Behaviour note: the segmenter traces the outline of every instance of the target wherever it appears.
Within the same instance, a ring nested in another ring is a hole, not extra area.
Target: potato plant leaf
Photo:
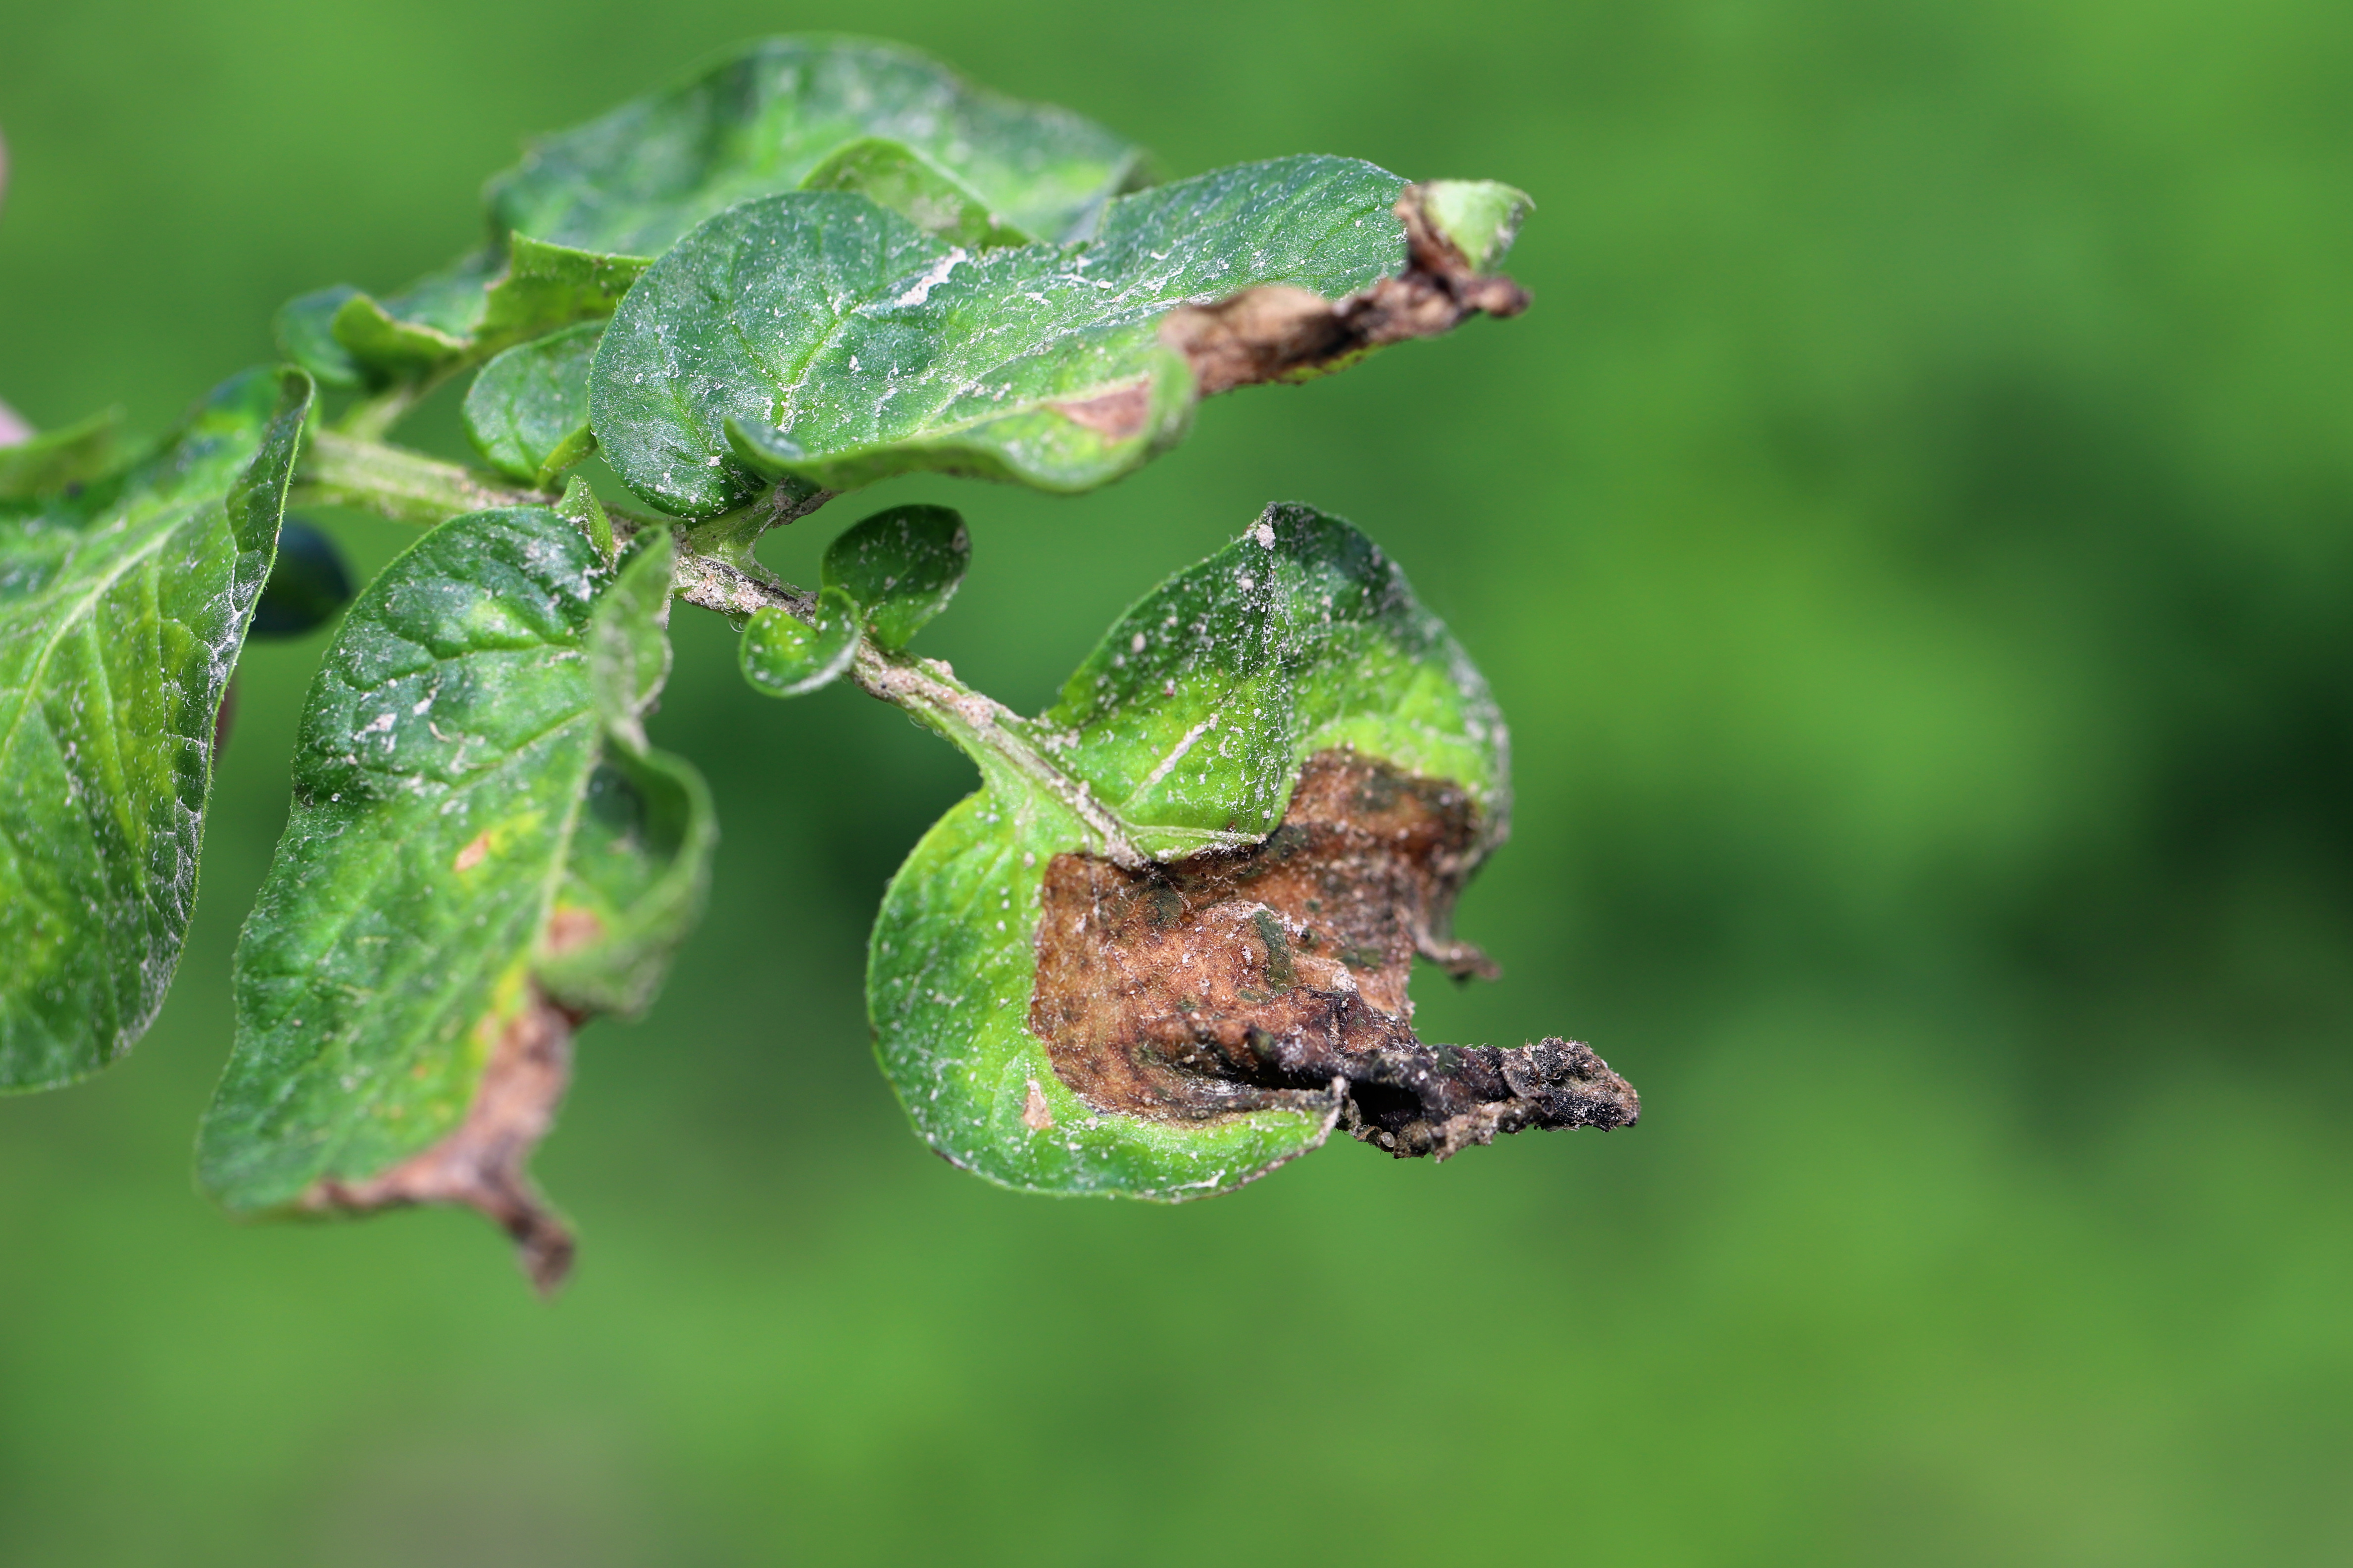
[[[225,691],[270,568],[312,385],[300,372],[254,371],[225,384],[147,456],[115,475],[0,512],[0,1091],[55,1087],[92,1073],[124,1054],[153,1020],[174,972],[194,903],[216,721]]]
[[[1384,343],[1445,331],[1472,309],[1509,314],[1525,300],[1507,280],[1480,276],[1421,220],[1413,188],[1368,163],[1307,155],[1240,166],[1117,198],[1089,242],[967,251],[855,195],[800,191],[746,203],[714,217],[670,249],[629,294],[599,344],[591,380],[592,425],[607,458],[636,493],[672,514],[700,519],[743,505],[775,478],[839,491],[912,469],[946,470],[1076,492],[1118,479],[1182,437],[1198,396],[1245,384],[1319,374]]]
[[[860,632],[860,607],[839,588],[828,587],[818,595],[809,620],[803,620],[774,605],[763,605],[751,616],[739,644],[739,666],[747,682],[762,694],[783,699],[805,695],[828,685],[850,667],[856,654]]]
[[[933,720],[980,763],[984,786],[935,825],[891,883],[871,943],[868,999],[881,1062],[921,1133],[951,1162],[1018,1189],[1179,1199],[1227,1191],[1321,1143],[1336,1123],[1397,1153],[1440,1156],[1524,1126],[1623,1125],[1636,1114],[1633,1092],[1585,1047],[1554,1039],[1512,1051],[1422,1045],[1410,1033],[1404,980],[1417,952],[1461,973],[1481,973],[1484,960],[1444,935],[1456,892],[1504,831],[1508,805],[1506,732],[1482,679],[1380,551],[1347,523],[1304,507],[1274,506],[1230,548],[1173,578],[1131,608],[1039,720],[977,719],[944,704]]]
[[[691,766],[647,748],[640,721],[666,671],[672,541],[652,530],[617,564],[568,517],[536,507],[471,513],[436,528],[388,567],[354,602],[311,690],[297,750],[295,807],[237,952],[237,1044],[199,1141],[200,1178],[235,1212],[356,1212],[417,1201],[470,1204],[510,1230],[533,1279],[550,1288],[568,1265],[570,1239],[527,1182],[523,1162],[550,1124],[568,1075],[571,1031],[585,1013],[638,1011],[651,1000],[675,945],[700,912],[715,832],[705,789]]]
[[[648,262],[705,218],[749,198],[796,189],[814,175],[828,189],[858,189],[959,237],[970,231],[1010,244],[1032,233],[1060,238],[1082,234],[1110,197],[1141,180],[1142,153],[1093,123],[1058,109],[1019,103],[970,85],[937,63],[902,47],[849,38],[789,37],[761,40],[728,55],[677,86],[629,102],[588,123],[536,142],[520,165],[492,179],[487,192],[490,237],[485,247],[381,300],[344,287],[303,297],[280,314],[280,338],[290,354],[338,385],[425,375],[575,321],[606,316]]]
[[[587,377],[601,324],[590,321],[505,350],[486,365],[470,388],[462,407],[464,424],[474,447],[492,468],[527,484],[546,489],[563,470],[590,455],[596,447],[587,419]]]
[[[969,535],[959,514],[944,506],[902,505],[871,516],[839,534],[827,549],[821,566],[823,585],[839,589],[859,606],[867,635],[886,649],[902,648],[920,628],[945,608],[965,576],[970,559]]]
[[[584,250],[656,257],[702,221],[745,200],[795,189],[843,149],[872,138],[896,142],[927,161],[1025,233],[1060,241],[1084,237],[1109,198],[1139,181],[1145,157],[1134,145],[1067,110],[1017,101],[976,86],[920,53],[892,45],[848,37],[788,37],[760,40],[724,57],[678,85],[627,103],[591,122],[535,142],[519,167],[493,180],[488,194],[493,229],[527,234]]]

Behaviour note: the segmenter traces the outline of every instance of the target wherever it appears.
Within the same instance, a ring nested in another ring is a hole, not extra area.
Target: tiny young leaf
[[[944,470],[1078,492],[1117,479],[1182,437],[1198,396],[1258,381],[1299,379],[1338,367],[1383,344],[1445,331],[1472,309],[1509,314],[1525,302],[1514,285],[1466,273],[1461,256],[1431,240],[1404,182],[1367,163],[1309,155],[1230,168],[1116,199],[1089,243],[965,251],[860,197],[798,191],[746,203],[712,218],[670,250],[629,294],[599,343],[591,379],[591,421],[607,458],[637,494],[674,515],[702,519],[744,504],[775,478],[840,491],[908,470]]]
[[[596,547],[600,557],[610,563],[617,553],[617,542],[608,512],[586,479],[576,473],[568,479],[564,493],[556,507],[558,513],[580,527]]]
[[[944,609],[963,580],[970,562],[970,538],[959,514],[945,507],[916,504],[900,506],[872,515],[846,531],[828,546],[822,562],[822,584],[839,588],[860,607],[868,634],[881,647],[894,650],[904,647],[920,628]]]
[[[1175,577],[1130,609],[1039,721],[993,720],[1050,762],[1016,769],[1001,746],[962,738],[983,768],[984,786],[934,826],[891,884],[871,942],[868,999],[881,1063],[919,1131],[950,1161],[1015,1188],[1179,1199],[1227,1191],[1321,1143],[1336,1122],[1398,1154],[1446,1154],[1524,1126],[1622,1125],[1634,1118],[1633,1092],[1586,1047],[1552,1039],[1514,1051],[1423,1046],[1407,1026],[1406,973],[1417,952],[1472,973],[1484,961],[1443,936],[1456,893],[1505,830],[1506,735],[1482,679],[1382,553],[1347,523],[1303,507],[1274,507],[1237,544]]]
[[[764,605],[753,614],[739,642],[739,666],[747,682],[765,695],[785,699],[807,694],[828,685],[849,667],[855,658],[860,633],[859,606],[838,587],[826,587],[818,597],[811,621],[806,622],[774,605]]]
[[[673,948],[700,911],[714,835],[706,792],[691,767],[646,749],[638,721],[661,680],[673,542],[654,530],[616,567],[571,520],[537,507],[475,513],[437,527],[389,566],[353,604],[310,692],[295,761],[296,805],[237,953],[237,1044],[199,1140],[200,1177],[236,1212],[359,1212],[406,1202],[463,1202],[489,1215],[512,1233],[535,1279],[551,1287],[569,1262],[570,1239],[530,1186],[522,1164],[551,1121],[566,1078],[573,1023],[588,1010],[636,1011],[649,1002]]]
[[[217,713],[272,561],[312,384],[301,373],[255,371],[225,383],[143,459],[101,481],[33,503],[0,531],[0,1091],[55,1087],[95,1072],[125,1053],[153,1020],[174,971],[194,905]]]
[[[255,639],[301,637],[321,626],[351,601],[353,590],[349,569],[332,541],[316,527],[290,515],[281,525],[276,559],[253,614],[248,636]]]
[[[586,378],[602,324],[589,321],[501,352],[486,365],[469,390],[461,409],[469,438],[487,462],[502,473],[542,489],[551,486],[559,473],[594,452],[595,441],[588,429]]]

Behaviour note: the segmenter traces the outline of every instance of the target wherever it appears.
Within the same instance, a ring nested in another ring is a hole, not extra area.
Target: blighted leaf
[[[1028,244],[1033,237],[992,214],[984,199],[943,169],[903,143],[871,137],[840,148],[803,181],[801,189],[856,193],[909,219],[918,229],[949,244],[975,249]]]
[[[871,942],[868,998],[882,1065],[920,1131],[951,1161],[1016,1188],[1176,1199],[1224,1192],[1320,1143],[1336,1124],[1399,1154],[1446,1154],[1525,1126],[1626,1125],[1639,1110],[1632,1091],[1585,1047],[1554,1039],[1514,1050],[1425,1045],[1411,1034],[1406,981],[1416,953],[1472,973],[1484,960],[1446,935],[1456,894],[1504,831],[1508,803],[1506,735],[1482,679],[1378,549],[1346,523],[1303,507],[1274,507],[1235,545],[1175,577],[1134,606],[1071,681],[1060,704],[1033,722],[942,707],[933,720],[980,762],[985,785],[932,829],[892,883]]]
[[[859,607],[839,588],[828,587],[818,595],[810,620],[805,621],[773,605],[762,606],[752,615],[739,644],[739,665],[746,680],[761,693],[781,699],[804,695],[825,687],[848,669],[855,656],[860,632]]]
[[[102,477],[113,464],[121,422],[121,408],[105,410],[61,429],[36,434],[14,445],[0,446],[0,500],[23,500],[61,491]]]
[[[868,634],[884,648],[902,648],[922,626],[944,609],[964,578],[970,561],[969,535],[959,514],[948,508],[919,504],[896,507],[869,517],[838,536],[826,551],[821,568],[824,585],[841,589],[859,607]]]
[[[463,416],[470,440],[488,463],[514,479],[545,489],[563,469],[588,456],[596,447],[588,429],[586,377],[602,325],[592,321],[522,344],[498,354],[477,377],[464,400]]]
[[[713,833],[706,793],[691,767],[644,748],[640,720],[659,684],[673,543],[654,530],[616,567],[576,524],[549,508],[479,512],[444,523],[394,562],[353,603],[311,689],[297,748],[293,812],[237,952],[237,1044],[199,1141],[200,1178],[237,1213],[362,1211],[416,1201],[469,1204],[508,1228],[543,1287],[561,1278],[571,1243],[522,1171],[566,1083],[572,1031],[584,1013],[643,1007],[702,902]]]
[[[275,562],[253,614],[249,636],[256,638],[290,637],[306,634],[324,623],[350,601],[353,590],[349,569],[333,542],[313,525],[290,515],[281,525]]]
[[[249,372],[217,389],[149,455],[117,474],[0,521],[0,1090],[55,1087],[96,1071],[125,1053],[153,1020],[173,975],[194,905],[217,713],[257,600],[269,575],[312,384],[301,372]]]
[[[747,203],[714,217],[668,252],[630,294],[603,337],[591,377],[591,421],[606,458],[638,494],[678,516],[707,517],[744,504],[774,478],[839,491],[908,470],[933,469],[1008,479],[1060,492],[1088,489],[1128,472],[1183,436],[1198,396],[1256,381],[1299,379],[1341,365],[1381,344],[1446,331],[1470,310],[1516,311],[1525,297],[1505,279],[1469,275],[1459,255],[1420,223],[1414,189],[1370,163],[1332,157],[1296,157],[1232,168],[1116,199],[1090,242],[972,251],[929,236],[902,216],[846,194],[799,192]]]
[[[1058,238],[1083,234],[1110,196],[1140,182],[1141,152],[1099,127],[1060,110],[1018,103],[970,85],[937,63],[901,47],[853,39],[783,37],[746,45],[679,85],[626,104],[594,121],[536,142],[521,164],[490,182],[489,240],[485,247],[383,300],[347,289],[304,297],[281,316],[281,334],[323,370],[381,380],[423,376],[575,321],[606,316],[644,267],[704,218],[753,197],[795,189],[821,168],[828,188],[871,188],[876,199],[1009,243],[1031,234]],[[330,347],[319,343],[316,319],[331,297]],[[902,150],[896,161],[874,149],[878,142]]]
[[[1058,241],[1083,237],[1107,200],[1140,178],[1141,150],[1090,121],[1060,109],[1018,102],[968,83],[935,61],[903,47],[858,38],[774,37],[745,46],[677,85],[623,105],[594,121],[535,142],[520,167],[492,181],[489,196],[494,231],[514,231],[590,251],[656,257],[706,218],[746,200],[796,188],[839,150],[872,138],[900,143],[934,165],[1023,232]]]

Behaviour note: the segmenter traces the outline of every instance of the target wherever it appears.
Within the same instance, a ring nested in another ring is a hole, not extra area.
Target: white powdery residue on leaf
[[[905,292],[892,301],[894,309],[920,305],[926,301],[933,289],[944,280],[955,267],[969,259],[969,253],[960,247],[953,248],[924,271]]]

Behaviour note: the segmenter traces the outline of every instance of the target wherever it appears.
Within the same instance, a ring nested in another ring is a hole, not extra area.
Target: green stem
[[[1150,862],[1133,842],[1127,825],[1115,812],[1092,796],[1091,784],[1061,769],[1031,740],[1029,724],[998,702],[960,682],[945,661],[918,659],[890,652],[861,637],[851,671],[853,680],[871,696],[898,706],[964,750],[985,766],[999,764],[1055,797],[1100,839],[1103,854],[1123,867],[1136,870]]]
[[[1060,768],[1033,739],[1028,723],[1003,705],[963,684],[945,663],[894,654],[861,637],[850,674],[861,690],[902,709],[988,766],[1002,766],[1055,797],[1098,837],[1109,858],[1132,868],[1147,863],[1119,816],[1092,797],[1090,785]],[[403,521],[429,525],[487,508],[554,504],[557,496],[504,486],[487,475],[396,447],[334,430],[315,433],[298,469],[292,499],[300,502],[354,507]],[[680,599],[740,622],[763,607],[776,607],[805,621],[814,618],[816,595],[774,577],[749,552],[763,528],[807,515],[831,494],[792,495],[780,490],[740,512],[694,526],[607,506],[617,536],[667,525],[679,543],[673,591]]]
[[[556,498],[537,492],[506,488],[472,470],[403,448],[336,431],[314,431],[298,468],[291,501],[317,505],[342,505],[372,511],[396,521],[430,525],[467,512],[496,507],[550,503]]]

